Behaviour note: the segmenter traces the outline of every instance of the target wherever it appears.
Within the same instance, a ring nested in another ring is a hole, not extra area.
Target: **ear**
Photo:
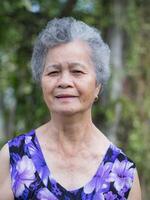
[[[99,85],[96,85],[95,93],[95,97],[97,97],[102,87],[102,84],[97,84]]]

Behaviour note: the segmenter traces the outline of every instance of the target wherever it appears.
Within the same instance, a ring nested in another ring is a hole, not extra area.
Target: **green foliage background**
[[[149,67],[150,63],[150,59],[149,55],[150,49],[150,16],[149,11],[150,5],[150,1],[146,0],[119,0],[92,0],[54,0],[56,1],[48,0],[1,0],[0,13],[0,132],[0,140],[1,146],[10,138],[34,128],[45,122],[48,118],[49,114],[42,98],[42,93],[32,80],[30,66],[30,61],[34,40],[40,30],[46,25],[47,21],[55,17],[72,16],[100,29],[103,37],[109,43],[111,43],[113,27],[117,26],[121,30],[123,37],[123,55],[122,59],[123,63],[122,69],[123,75],[119,84],[122,84],[123,89],[121,94],[117,98],[113,99],[110,94],[114,92],[112,87],[116,71],[113,71],[113,64],[112,67],[112,74],[108,85],[103,94],[99,97],[99,102],[95,103],[93,110],[93,119],[96,125],[106,133],[111,138],[111,128],[114,126],[116,117],[116,108],[121,106],[121,112],[115,133],[115,141],[136,163],[139,173],[142,187],[143,199],[149,199],[150,187],[150,138],[149,134],[150,126],[150,88],[150,71]],[[122,5],[122,10],[121,17],[117,20],[113,17],[115,14],[113,9],[114,4]]]

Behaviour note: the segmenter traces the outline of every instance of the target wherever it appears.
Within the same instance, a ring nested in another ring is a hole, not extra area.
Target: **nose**
[[[57,85],[58,83],[57,87],[62,88],[66,88],[74,86],[73,85],[73,83],[70,73],[67,71],[63,72],[62,72],[58,80],[58,81]]]

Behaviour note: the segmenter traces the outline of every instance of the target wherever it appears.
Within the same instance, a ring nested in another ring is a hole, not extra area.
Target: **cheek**
[[[42,90],[43,96],[45,96],[47,92],[47,90],[45,84],[42,83]]]
[[[51,93],[53,86],[53,82],[46,78],[41,82],[42,86],[41,84],[42,88],[42,90],[44,94]]]
[[[44,100],[47,101],[47,98],[48,100],[51,92],[51,90],[48,84],[47,83],[43,83],[42,86],[42,91]]]
[[[93,83],[89,84],[83,84],[85,85],[81,87],[81,84],[80,87],[80,93],[82,97],[82,101],[84,102],[89,101],[94,101],[95,95],[94,96],[95,92],[95,88]]]
[[[47,105],[48,103],[48,99],[47,101],[48,97],[48,96],[45,88],[42,88],[42,92],[44,101]]]

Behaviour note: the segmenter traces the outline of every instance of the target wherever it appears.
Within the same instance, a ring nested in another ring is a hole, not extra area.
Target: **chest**
[[[73,190],[79,188],[83,186],[92,179],[96,172],[100,164],[103,157],[103,155],[91,154],[86,153],[82,153],[78,155],[71,156],[63,156],[58,153],[54,152],[50,152],[44,149],[43,152],[46,163],[51,173],[55,180],[65,188],[69,190]]]

